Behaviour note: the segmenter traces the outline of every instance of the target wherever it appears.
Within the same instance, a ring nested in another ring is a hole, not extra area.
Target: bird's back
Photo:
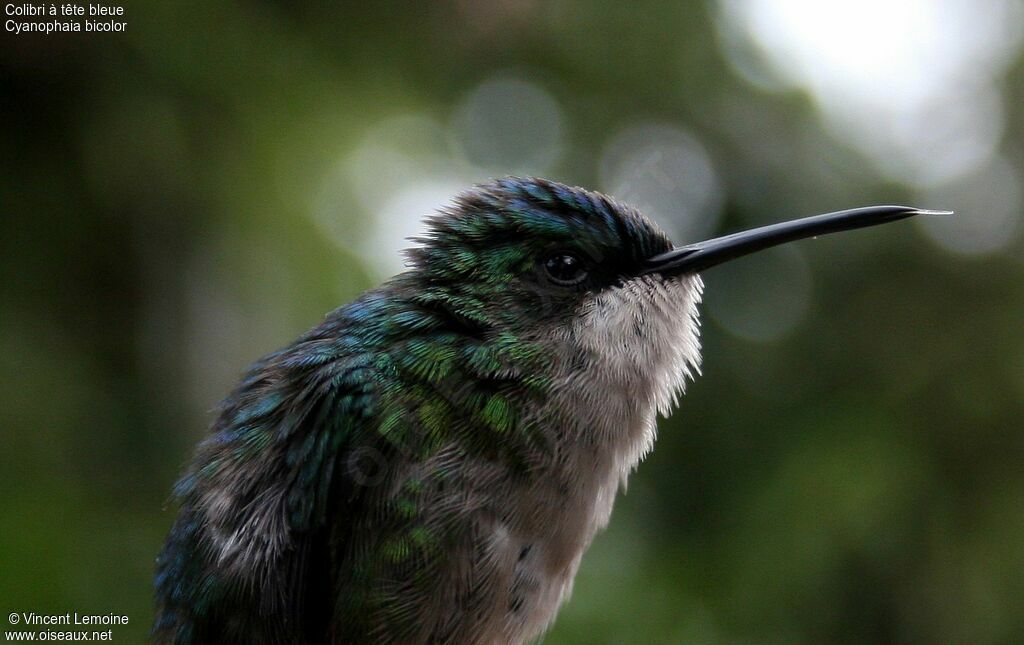
[[[538,437],[531,437],[519,415],[530,398],[543,396],[542,353],[521,339],[485,337],[469,320],[457,320],[440,312],[427,298],[412,296],[398,280],[332,313],[321,325],[288,347],[256,363],[222,406],[214,426],[175,492],[182,508],[158,561],[156,640],[170,642],[470,641],[469,635],[504,629],[492,607],[502,595],[506,609],[517,602],[508,592],[519,552],[507,563],[497,561],[494,540],[510,494],[530,478],[530,466],[545,450]]]

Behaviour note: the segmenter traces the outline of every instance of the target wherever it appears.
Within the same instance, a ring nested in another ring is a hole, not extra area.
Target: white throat
[[[629,281],[620,287],[605,290],[595,295],[582,306],[571,333],[574,339],[597,363],[587,370],[600,375],[609,384],[624,388],[663,415],[667,415],[684,389],[686,380],[700,373],[699,321],[697,307],[701,298],[703,284],[699,276],[669,279],[653,276],[642,276]]]
[[[562,345],[573,357],[565,360],[566,370],[556,381],[556,394],[551,404],[569,413],[574,427],[570,435],[578,447],[592,445],[601,467],[610,468],[624,484],[627,475],[652,448],[656,432],[656,417],[659,412],[667,416],[684,390],[686,381],[700,372],[700,352],[698,307],[703,287],[699,275],[666,279],[659,276],[643,276],[594,294],[582,303],[573,321],[563,329]]]

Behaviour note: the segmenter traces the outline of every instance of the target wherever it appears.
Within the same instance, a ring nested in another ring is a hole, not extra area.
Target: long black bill
[[[795,240],[877,225],[918,215],[941,214],[953,214],[949,211],[931,211],[902,206],[873,206],[824,214],[766,226],[676,248],[648,259],[643,273],[661,273],[667,275],[694,273],[732,259]]]

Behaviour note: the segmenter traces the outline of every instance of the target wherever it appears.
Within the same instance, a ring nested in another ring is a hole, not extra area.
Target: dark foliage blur
[[[420,218],[458,189],[495,175],[527,172],[604,190],[644,208],[680,241],[801,215],[885,201],[959,210],[956,219],[903,223],[794,245],[707,272],[704,373],[686,395],[583,564],[573,597],[545,642],[951,642],[1024,642],[1024,250],[1020,230],[1024,119],[1019,1],[856,2],[832,15],[815,2],[732,0],[715,3],[534,2],[346,3],[237,1],[127,3],[125,34],[13,35],[0,37],[0,483],[0,611],[124,613],[132,622],[114,636],[140,641],[149,627],[152,565],[173,515],[168,492],[216,404],[245,365],[315,324],[322,315],[400,267],[397,252]]]

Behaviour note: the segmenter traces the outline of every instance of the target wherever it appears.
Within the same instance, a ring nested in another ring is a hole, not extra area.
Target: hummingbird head
[[[415,276],[426,294],[481,325],[500,328],[568,320],[600,292],[653,281],[699,282],[698,272],[725,261],[792,240],[880,224],[923,213],[936,213],[900,206],[882,206],[854,209],[781,223],[678,247],[652,222],[635,209],[599,193],[537,178],[509,177],[481,185],[456,197],[453,205],[428,218],[426,235],[415,240],[422,245],[406,252]]]
[[[660,229],[636,210],[600,194],[535,178],[504,178],[459,195],[452,206],[429,218],[427,235],[417,240],[423,245],[407,252],[415,273],[426,293],[439,295],[457,313],[490,328],[521,333],[542,326],[565,324],[578,314],[581,306],[602,291],[618,288],[647,271],[649,259],[671,251],[673,244]]]
[[[795,239],[873,225],[925,212],[903,206],[880,206],[837,212],[778,224],[677,247],[656,225],[633,208],[598,193],[537,178],[508,177],[482,185],[457,197],[453,205],[428,218],[428,233],[417,240],[422,245],[407,252],[412,270],[406,274],[419,302],[440,307],[483,333],[507,333],[526,340],[546,342],[553,355],[564,354],[565,360],[605,379],[594,392],[610,387],[628,387],[634,396],[648,399],[665,413],[689,374],[699,369],[698,312],[702,284],[698,272],[722,262]]]

